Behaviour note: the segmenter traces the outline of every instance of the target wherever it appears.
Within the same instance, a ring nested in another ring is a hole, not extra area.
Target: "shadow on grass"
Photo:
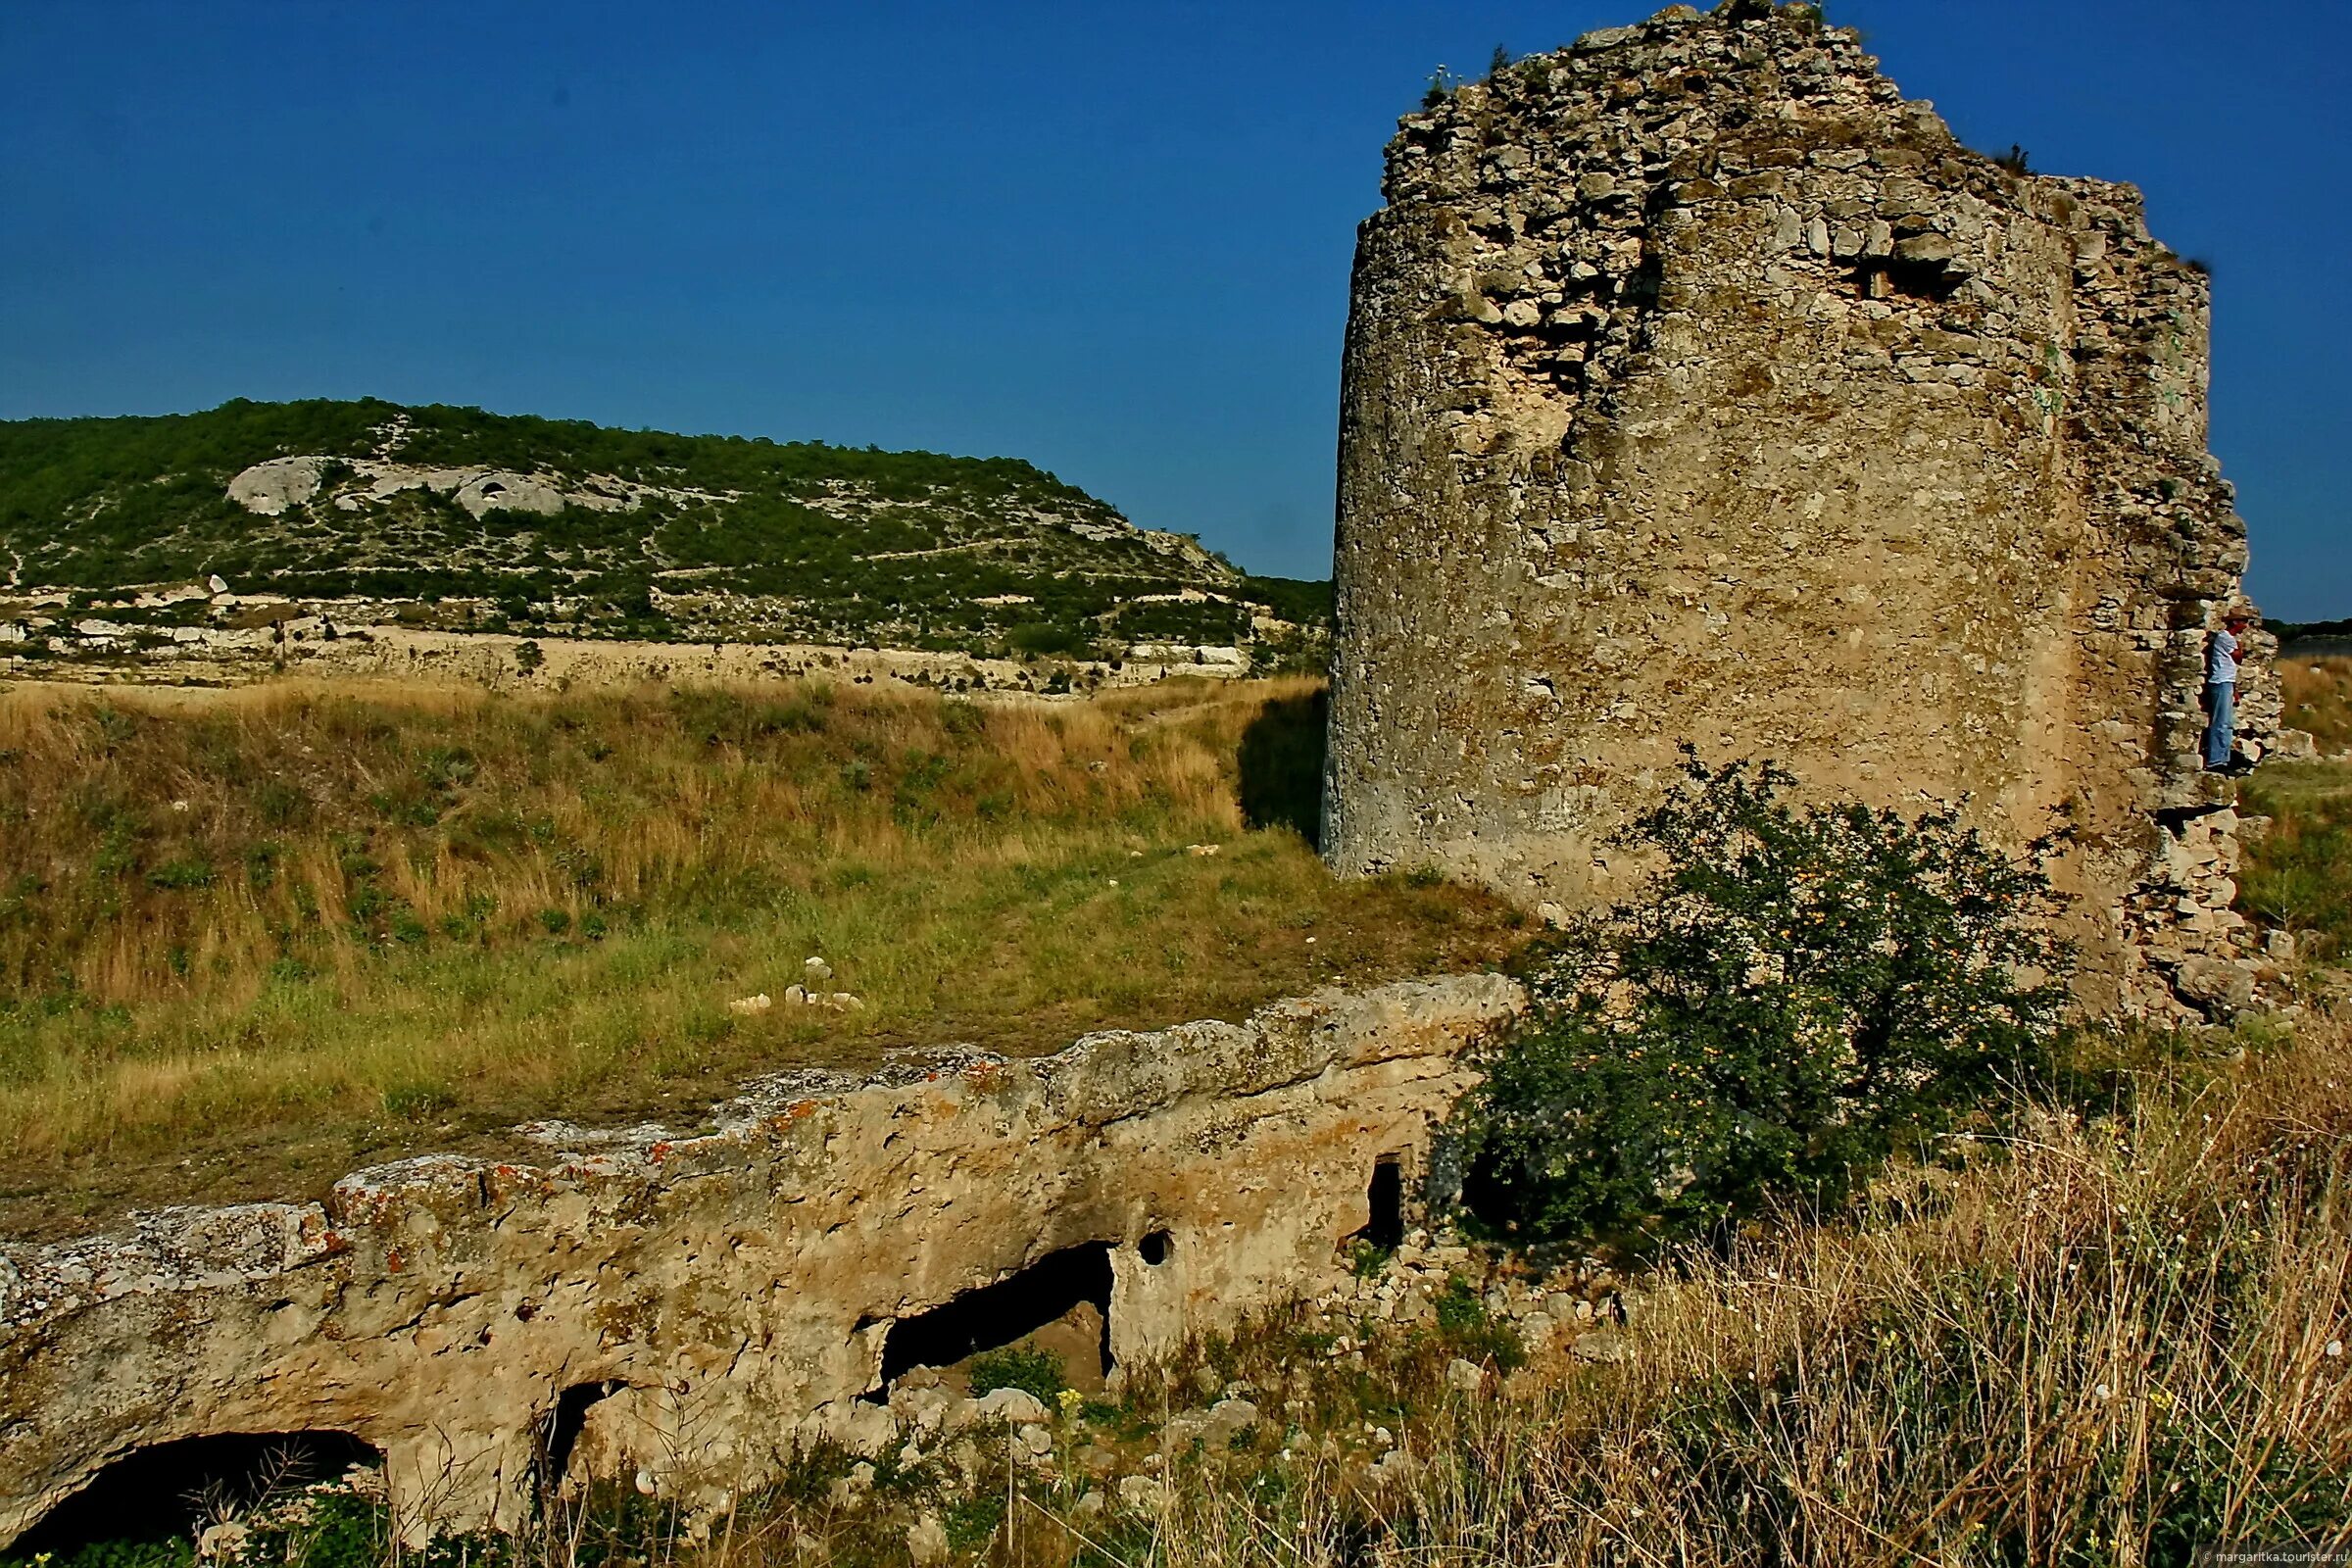
[[[1320,849],[1321,800],[1326,743],[1327,692],[1319,690],[1306,695],[1269,700],[1244,730],[1239,747],[1240,802],[1246,821],[1252,828],[1287,826],[1298,832],[1310,846]]]

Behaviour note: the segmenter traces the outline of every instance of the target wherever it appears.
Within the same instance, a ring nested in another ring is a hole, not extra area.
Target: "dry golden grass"
[[[1622,1337],[1622,1361],[1540,1366],[1506,1380],[1500,1396],[1450,1393],[1443,1370],[1477,1335],[1363,1324],[1364,1363],[1332,1358],[1296,1314],[1234,1343],[1204,1347],[1131,1407],[1071,1423],[1062,1446],[1129,1442],[1124,1467],[1171,1481],[1161,1507],[1082,1511],[1086,1470],[942,1495],[911,1475],[866,1512],[845,1513],[811,1491],[752,1496],[700,1544],[658,1516],[596,1516],[543,1556],[579,1562],[581,1545],[695,1566],[903,1562],[905,1524],[922,1508],[992,1534],[956,1560],[1036,1568],[1306,1568],[1525,1565],[2186,1564],[2200,1544],[2352,1547],[2352,1029],[2321,1020],[2295,1040],[2247,1035],[2239,1060],[2148,1053],[2115,1076],[2116,1089],[2038,1107],[2030,1137],[1980,1149],[1962,1171],[1887,1181],[1867,1213],[1824,1223],[1797,1216],[1730,1250],[1674,1259]],[[1204,1405],[1234,1376],[1274,1420],[1233,1455],[1176,1451],[1161,1472],[1143,1464],[1151,1426],[1173,1405]],[[1371,1424],[1393,1428],[1413,1471],[1384,1488],[1367,1473]]]
[[[2338,657],[2314,660],[2281,660],[2278,664],[2284,723],[2313,734],[2323,754],[2335,755],[2352,750],[2352,659]]]
[[[1315,984],[1491,961],[1514,943],[1515,916],[1489,898],[1403,881],[1335,884],[1290,825],[1314,798],[1311,685],[1156,687],[1083,703],[976,706],[926,695],[808,686],[514,698],[437,690],[259,689],[200,703],[12,693],[0,709],[0,1231],[53,1231],[134,1200],[302,1191],[364,1159],[427,1145],[473,1147],[533,1114],[621,1115],[720,1096],[741,1075],[785,1064],[869,1061],[881,1046],[963,1038],[1008,1051],[1053,1051],[1085,1029],[1233,1013]],[[821,953],[866,1007],[849,1016],[733,1015],[730,999],[782,992]]]

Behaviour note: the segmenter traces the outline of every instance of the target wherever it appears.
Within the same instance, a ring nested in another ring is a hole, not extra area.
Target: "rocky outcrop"
[[[364,458],[342,459],[317,455],[277,458],[248,466],[228,480],[226,498],[257,514],[274,516],[318,499],[331,474],[337,482],[331,503],[343,512],[358,512],[408,490],[420,489],[447,496],[476,520],[497,510],[552,516],[569,506],[607,512],[633,509],[650,497],[675,501],[726,499],[700,491],[633,485],[603,475],[575,482],[557,474],[527,474],[505,468],[479,466],[428,467]]]
[[[760,1080],[699,1130],[529,1128],[557,1152],[543,1165],[427,1156],[349,1176],[324,1202],[164,1210],[100,1239],[0,1252],[0,1544],[122,1457],[161,1445],[224,1433],[347,1433],[379,1450],[403,1531],[521,1523],[539,1489],[589,1468],[704,1504],[774,1476],[797,1445],[824,1436],[874,1451],[954,1424],[937,1390],[893,1381],[973,1340],[958,1311],[982,1311],[998,1333],[1027,1310],[1051,1317],[1098,1279],[1111,1374],[1327,1282],[1337,1241],[1367,1227],[1393,1231],[1430,1132],[1468,1082],[1462,1049],[1521,1004],[1510,981],[1479,975],[1280,1003],[1247,1021],[1089,1036],[1056,1055],[1020,1061],[964,1052],[904,1057],[866,1081],[809,1072]]]
[[[230,478],[225,494],[228,500],[259,515],[277,516],[291,508],[306,504],[318,495],[328,459],[315,456],[297,456],[270,460],[248,466]]]
[[[2200,665],[2208,634],[2239,595],[2246,532],[2205,443],[2209,279],[2150,237],[2131,186],[2034,175],[1961,146],[1928,104],[1905,101],[1849,30],[1823,26],[1816,8],[1732,0],[1705,16],[1685,5],[1506,68],[1405,120],[1388,154],[1385,208],[1361,227],[1344,369],[1337,576],[1339,620],[1326,800],[1326,853],[1346,872],[1433,863],[1526,899],[1573,906],[1605,900],[1626,871],[1610,835],[1656,795],[1686,741],[1709,758],[1777,758],[1816,790],[1890,804],[1962,797],[2014,843],[2069,820],[2075,847],[2059,874],[2074,899],[2087,1004],[2180,1016],[2175,983],[2191,957],[2251,966],[2227,885],[2230,785],[2198,769]],[[2276,701],[2259,680],[2246,691],[2245,734],[2258,755]]]

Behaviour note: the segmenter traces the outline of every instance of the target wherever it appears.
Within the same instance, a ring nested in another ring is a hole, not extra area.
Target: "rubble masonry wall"
[[[2230,905],[2236,844],[2230,783],[2199,770],[2204,639],[2239,596],[2246,533],[2206,443],[2208,277],[2150,237],[2132,187],[2020,173],[1960,145],[1929,104],[1906,102],[1849,30],[1825,27],[1812,8],[1735,0],[1704,16],[1685,6],[1506,68],[1405,120],[1388,151],[1384,208],[1361,225],[1344,368],[1337,574],[1339,615],[1326,797],[1326,854],[1344,873],[1429,863],[1536,903],[1588,906],[1621,887],[1627,869],[1609,835],[1656,795],[1687,740],[1707,759],[1777,758],[1814,791],[1893,804],[1961,797],[2014,844],[2070,817],[2080,838],[2058,874],[2075,901],[2087,1004],[2169,1016],[2244,990],[2256,961]],[[2241,729],[2257,755],[2277,711],[2273,684],[2244,686]]]

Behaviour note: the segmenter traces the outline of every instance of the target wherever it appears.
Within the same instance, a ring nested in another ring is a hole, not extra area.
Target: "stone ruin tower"
[[[1609,834],[1655,796],[1688,740],[1707,759],[1777,758],[1814,791],[1898,805],[1967,796],[1987,827],[2020,843],[2068,810],[2081,836],[2058,874],[2074,900],[2086,1005],[2176,1017],[2243,1004],[2260,963],[2232,903],[2237,828],[2230,782],[2199,770],[2205,638],[2239,597],[2246,532],[2206,445],[2209,279],[2150,237],[2133,187],[2024,173],[1959,144],[1929,103],[1906,101],[1849,30],[1825,26],[1814,7],[1730,0],[1705,16],[1685,5],[1505,68],[1404,120],[1387,154],[1384,208],[1361,225],[1344,365],[1337,554],[1338,627],[1325,799],[1325,854],[1344,874],[1432,864],[1535,904],[1592,905],[1627,870]],[[2240,731],[2257,756],[2278,708],[2264,639],[2255,639]]]

